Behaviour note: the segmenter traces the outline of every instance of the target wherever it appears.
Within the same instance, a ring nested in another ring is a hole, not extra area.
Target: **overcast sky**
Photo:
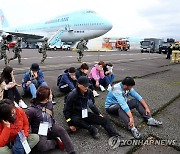
[[[0,9],[2,9],[8,21],[11,26],[25,25],[26,24],[39,22],[48,19],[74,11],[84,9],[91,9],[98,13],[101,16],[109,20],[113,25],[113,29],[105,35],[107,36],[122,37],[158,37],[162,38],[173,37],[180,40],[180,0],[49,0],[51,1],[45,0],[0,0]]]

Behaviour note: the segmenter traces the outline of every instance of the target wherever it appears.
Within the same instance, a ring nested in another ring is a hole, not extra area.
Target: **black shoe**
[[[100,135],[98,132],[98,129],[96,127],[92,126],[90,126],[90,128],[88,130],[94,139],[99,139]]]

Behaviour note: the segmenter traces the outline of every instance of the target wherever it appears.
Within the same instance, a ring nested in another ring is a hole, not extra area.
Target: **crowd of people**
[[[54,104],[52,91],[48,86],[44,79],[44,74],[37,63],[33,63],[30,68],[30,70],[25,73],[23,81],[21,85],[16,82],[13,73],[13,68],[6,66],[0,76],[0,153],[10,154],[11,152],[20,154],[29,153],[34,148],[39,151],[44,152],[52,149],[59,148],[60,150],[64,150],[69,154],[75,154],[76,152],[72,141],[66,130],[62,126],[58,125],[54,117],[53,104]],[[135,126],[133,114],[132,114],[131,110],[135,108],[149,125],[154,126],[162,125],[162,123],[152,117],[148,105],[143,97],[134,90],[135,82],[133,78],[129,77],[124,78],[120,83],[113,84],[115,77],[113,70],[113,64],[100,61],[99,63],[94,65],[89,72],[89,65],[83,62],[79,68],[71,67],[58,76],[57,82],[60,92],[64,93],[64,106],[63,113],[70,131],[75,132],[80,128],[86,129],[93,138],[96,139],[100,138],[99,131],[94,125],[101,125],[106,130],[110,137],[115,137],[117,142],[121,140],[121,135],[113,126],[109,119],[105,117],[95,104],[95,97],[99,96],[98,90],[104,91],[108,91],[107,97],[104,101],[105,105],[105,110],[108,114],[117,115],[124,123],[127,128],[136,139],[140,139],[142,135]],[[22,86],[25,93],[29,93],[32,98],[29,106],[24,102],[18,91],[18,87]],[[129,95],[134,98],[130,100],[128,98]]]

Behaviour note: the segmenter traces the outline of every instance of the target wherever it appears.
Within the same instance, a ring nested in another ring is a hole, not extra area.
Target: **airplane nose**
[[[111,30],[113,26],[111,22],[107,21],[105,23],[105,27],[107,31]]]

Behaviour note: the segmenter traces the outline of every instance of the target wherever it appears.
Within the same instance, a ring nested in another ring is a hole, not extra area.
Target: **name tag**
[[[84,118],[88,117],[88,110],[86,109],[82,109],[82,118]]]
[[[23,132],[19,132],[18,134],[20,138],[20,140],[26,153],[27,154],[29,154],[31,151],[31,149],[29,145]]]
[[[42,122],[44,123],[40,123],[39,128],[38,134],[40,135],[47,136],[48,129],[49,123],[47,122]]]

